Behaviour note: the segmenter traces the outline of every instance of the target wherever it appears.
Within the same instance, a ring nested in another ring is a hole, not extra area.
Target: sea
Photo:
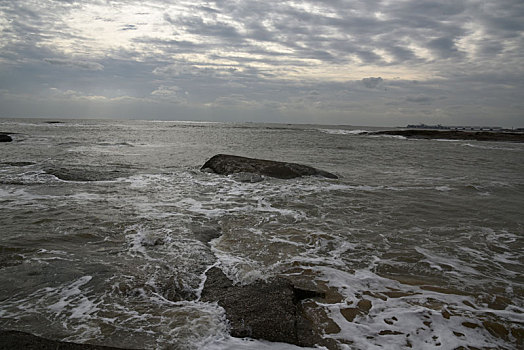
[[[24,331],[51,339],[137,349],[301,349],[294,345],[230,336],[225,310],[216,303],[200,301],[206,271],[217,266],[236,284],[244,285],[278,276],[325,289],[331,297],[313,300],[316,318],[325,339],[333,339],[339,349],[523,349],[524,330],[524,143],[404,139],[391,136],[374,136],[364,133],[384,128],[312,125],[165,121],[0,119],[0,131],[12,133],[13,142],[0,143],[0,329]],[[305,177],[286,180],[266,177],[253,183],[244,177],[219,175],[199,170],[206,160],[219,153],[306,164],[335,174],[340,178]]]

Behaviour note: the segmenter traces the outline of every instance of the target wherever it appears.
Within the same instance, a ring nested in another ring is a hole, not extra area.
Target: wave
[[[468,147],[486,150],[496,150],[511,151],[520,152],[524,151],[524,148],[516,148],[504,147],[496,146],[480,145],[468,143],[465,143],[461,146]]]
[[[340,129],[315,129],[323,133],[331,134],[336,135],[358,135],[367,133],[370,131],[357,129],[356,130]]]

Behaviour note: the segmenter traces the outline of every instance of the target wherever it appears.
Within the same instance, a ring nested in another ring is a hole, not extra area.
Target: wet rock
[[[499,338],[503,339],[507,341],[510,339],[508,338],[509,332],[507,328],[503,325],[499,323],[489,321],[485,321],[482,323],[484,327],[489,333],[498,338]]]
[[[327,334],[335,334],[340,333],[341,329],[327,314],[324,308],[312,299],[305,301],[301,304],[301,312],[303,312],[306,318],[312,322],[312,324],[316,325],[322,333]]]
[[[258,281],[249,285],[235,285],[224,274],[220,269],[215,267],[209,270],[206,274],[207,278],[201,296],[201,301],[216,302],[225,309],[227,318],[231,325],[231,335],[235,337],[248,337],[277,342],[283,342],[303,346],[313,346],[317,344],[328,346],[329,341],[323,339],[312,321],[306,317],[302,311],[301,298],[323,296],[313,291],[308,291],[297,289],[286,279],[278,277],[266,282]]]
[[[12,140],[12,139],[9,135],[0,133],[0,142],[11,142]]]
[[[361,299],[357,304],[357,308],[363,312],[366,313],[368,313],[372,306],[372,302],[371,301],[366,299]]]
[[[215,173],[223,175],[227,175],[241,173],[249,173],[278,178],[285,179],[289,179],[304,176],[320,176],[335,179],[339,177],[328,172],[304,165],[300,164],[274,161],[250,158],[231,155],[219,154],[214,156],[210,159],[202,166],[201,170],[208,171],[210,170]]]
[[[380,293],[375,293],[368,291],[364,291],[363,294],[364,295],[370,296],[374,298],[380,299],[384,301],[388,300],[386,299],[388,298],[384,295]]]
[[[512,328],[511,331],[511,335],[515,338],[516,342],[517,345],[521,347],[519,348],[524,348],[524,328]]]
[[[65,181],[77,181],[81,182],[98,181],[107,181],[114,180],[118,178],[126,175],[119,171],[112,171],[100,170],[89,168],[46,168],[45,172]]]
[[[362,314],[362,312],[357,308],[343,308],[345,309],[341,309],[340,311],[344,318],[349,322],[353,322],[356,317],[357,316]]]
[[[503,310],[507,308],[511,303],[511,300],[502,296],[498,296],[497,294],[488,304],[488,308],[489,307],[495,310]]]
[[[467,322],[467,321],[462,323],[463,326],[468,328],[473,329],[480,327],[477,323]]]
[[[405,333],[403,333],[398,331],[388,330],[383,330],[378,333],[380,335],[401,335]]]
[[[0,164],[10,166],[17,167],[21,167],[33,165],[36,163],[30,162],[2,162]]]
[[[25,350],[116,350],[120,348],[84,344],[80,344],[47,339],[23,332],[4,330],[0,330],[0,350],[24,349]]]
[[[368,313],[372,307],[372,305],[371,301],[366,299],[362,299],[357,303],[357,307],[345,308],[340,310],[341,313],[348,322],[353,322],[356,317],[364,315]]]
[[[212,240],[220,237],[222,234],[221,230],[218,228],[207,227],[203,227],[194,230],[193,233],[196,239],[204,243],[208,243]]]
[[[400,130],[390,130],[366,133],[369,135],[391,135],[402,136],[407,138],[426,139],[439,139],[462,140],[491,141],[524,142],[524,133],[508,132],[496,132],[482,131],[474,132],[450,130],[441,131],[443,130],[406,129]]]
[[[400,298],[417,294],[417,293],[410,292],[396,291],[387,291],[382,293],[388,297],[391,298]]]
[[[451,314],[446,310],[442,310],[441,315],[442,313],[443,318],[447,319],[449,320],[451,316]]]

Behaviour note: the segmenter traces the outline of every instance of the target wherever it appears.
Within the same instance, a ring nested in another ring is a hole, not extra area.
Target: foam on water
[[[357,135],[364,134],[368,132],[367,130],[363,130],[357,129],[357,130],[337,129],[317,129],[321,132],[334,135]]]
[[[477,302],[470,296],[461,296],[430,291],[414,286],[403,285],[395,281],[379,277],[368,270],[359,270],[354,273],[349,273],[328,267],[317,267],[313,269],[321,274],[321,278],[327,281],[329,286],[336,288],[345,298],[342,302],[325,305],[330,315],[340,328],[340,332],[328,336],[337,339],[351,339],[351,348],[362,349],[400,349],[408,347],[419,349],[453,349],[461,346],[488,347],[498,346],[505,347],[505,342],[495,337],[480,325],[481,322],[489,322],[501,315],[513,321],[522,322],[521,308],[514,308],[510,311],[495,313],[491,310],[468,306]],[[350,321],[344,316],[345,310],[353,308],[362,300],[370,301],[371,307],[367,312],[361,311],[356,313],[354,320]]]

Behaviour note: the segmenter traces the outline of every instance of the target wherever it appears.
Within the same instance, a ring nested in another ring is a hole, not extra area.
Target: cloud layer
[[[359,1],[335,0],[311,1],[175,1],[167,0],[122,2],[95,0],[26,1],[6,0],[0,4],[0,116],[112,117],[270,121],[389,125],[419,122],[430,123],[523,126],[524,68],[524,4],[520,0],[480,1],[377,0]]]

